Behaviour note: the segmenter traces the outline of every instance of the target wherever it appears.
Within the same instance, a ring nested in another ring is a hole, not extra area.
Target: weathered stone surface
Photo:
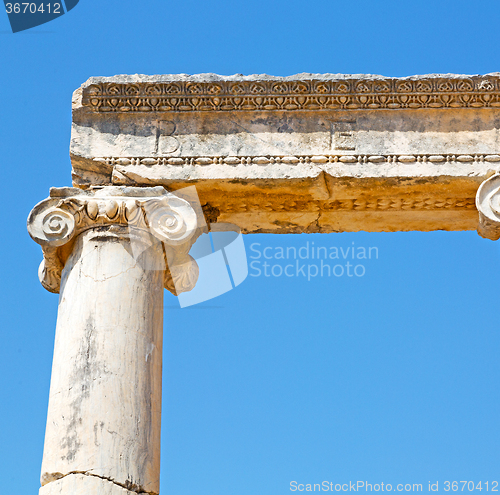
[[[159,492],[163,290],[163,270],[150,270],[150,266],[163,264],[162,244],[147,233],[131,232],[121,226],[110,226],[86,231],[78,236],[63,271],[61,285],[41,480],[42,485],[49,483],[60,476],[75,472],[85,472],[114,481],[135,491]],[[134,257],[132,243],[144,248],[140,261]]]
[[[483,237],[493,240],[498,240],[500,237],[500,174],[496,174],[481,184],[476,197],[476,205],[479,212],[479,220],[478,233]]]
[[[236,223],[246,232],[302,232],[424,230],[460,230],[478,227],[474,198],[480,183],[500,169],[500,77],[497,73],[483,76],[435,75],[388,79],[380,76],[302,74],[283,78],[262,75],[221,77],[213,74],[92,78],[74,93],[71,152],[74,184],[84,188],[92,184],[162,185],[171,190],[195,184],[203,204],[220,221]]]
[[[131,491],[114,483],[107,480],[90,475],[76,474],[71,474],[42,487],[39,491],[39,495],[128,495],[135,495],[143,493],[145,495],[145,492],[141,492]]]

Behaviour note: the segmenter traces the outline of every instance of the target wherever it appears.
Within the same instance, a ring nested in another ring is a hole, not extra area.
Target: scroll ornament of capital
[[[497,173],[482,183],[479,188],[476,195],[476,206],[479,213],[478,232],[482,237],[497,241],[500,237],[500,173]]]
[[[70,187],[51,188],[49,198],[36,205],[28,217],[28,232],[35,242],[41,245],[44,258],[40,265],[38,274],[43,287],[54,293],[59,293],[62,271],[71,251],[73,243],[77,236],[87,230],[100,227],[119,226],[137,229],[147,232],[162,242],[165,258],[164,286],[175,295],[191,290],[195,285],[198,278],[199,270],[197,263],[188,253],[195,240],[207,228],[199,226],[200,213],[193,208],[188,201],[168,192],[162,187],[130,187],[106,186],[82,190]]]

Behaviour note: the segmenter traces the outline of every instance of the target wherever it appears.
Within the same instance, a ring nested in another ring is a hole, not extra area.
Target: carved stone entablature
[[[476,230],[478,216],[473,202],[480,183],[500,171],[500,73],[480,75],[433,74],[396,78],[374,75],[300,74],[284,77],[261,75],[220,76],[215,74],[123,75],[90,78],[73,94],[73,123],[70,149],[73,185],[83,189],[98,185],[143,186],[163,186],[172,192],[195,184],[200,203],[221,222],[237,224],[243,233],[272,232],[279,233],[359,231]]]
[[[149,79],[144,75],[141,80],[126,81],[127,77],[117,77],[109,81],[103,78],[90,79],[83,92],[83,104],[96,112],[114,112],[127,113],[132,112],[247,111],[292,110],[366,109],[474,108],[500,107],[500,79],[496,73],[483,76],[461,76],[439,75],[402,78],[391,78],[376,76],[302,74],[283,78],[268,76],[233,76],[225,78],[211,74],[185,79],[180,76],[154,76]]]
[[[477,192],[476,199],[476,207],[479,212],[479,217],[478,232],[482,237],[497,241],[500,237],[500,174],[496,174],[482,183]]]
[[[200,213],[193,208],[188,201],[168,192],[162,186],[141,188],[135,187],[108,186],[91,188],[85,191],[72,187],[51,188],[49,198],[39,203],[31,212],[28,219],[28,230],[31,237],[42,246],[44,258],[39,269],[39,277],[43,286],[51,292],[58,293],[60,288],[61,273],[72,249],[72,244],[78,235],[90,229],[115,226],[141,230],[150,234],[162,242],[165,258],[165,288],[176,294],[193,289],[198,277],[198,267],[195,261],[188,253],[193,243],[203,230],[199,222]]]

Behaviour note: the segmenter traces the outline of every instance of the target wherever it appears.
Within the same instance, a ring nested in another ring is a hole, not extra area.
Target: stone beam
[[[482,76],[436,75],[395,78],[376,76],[302,74],[284,78],[261,75],[224,77],[211,74],[91,78],[74,93],[71,150],[74,185],[80,188],[108,185],[163,186],[172,192],[195,184],[208,221],[234,222],[245,232],[295,233],[293,232],[476,230],[479,217],[474,201],[479,185],[500,170],[500,75],[496,73]]]

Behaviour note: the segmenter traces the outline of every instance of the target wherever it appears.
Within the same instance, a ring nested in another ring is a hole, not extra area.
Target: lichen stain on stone
[[[90,387],[93,380],[98,377],[102,368],[97,360],[97,346],[95,334],[95,324],[92,316],[89,316],[86,321],[84,337],[81,342],[78,357],[74,363],[73,372],[71,376],[71,383],[80,384],[75,386],[76,394],[70,404],[71,414],[68,422],[66,426],[66,431],[61,440],[61,447],[65,452],[62,459],[70,462],[74,460],[82,444],[79,438],[78,428],[82,423],[82,419],[85,415],[83,408],[84,403],[90,396]]]
[[[211,205],[210,203],[207,203],[202,206],[202,208],[206,223],[209,225],[212,223],[216,223],[219,216],[220,216],[220,212],[219,208],[216,207]]]
[[[102,435],[102,431],[104,427],[105,423],[101,421],[96,421],[98,422],[95,422],[93,430],[94,430],[94,445],[97,447],[101,446],[98,440],[98,430],[100,429]]]

